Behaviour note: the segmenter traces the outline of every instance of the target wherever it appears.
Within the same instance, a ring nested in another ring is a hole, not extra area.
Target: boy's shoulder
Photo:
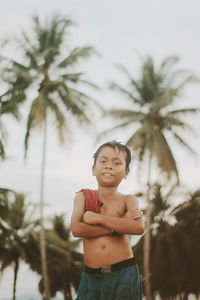
[[[133,199],[137,200],[137,197],[133,194],[129,194],[119,193],[121,196],[122,197],[127,200],[129,200]]]
[[[122,194],[121,192],[121,197],[122,197],[126,204],[126,206],[131,207],[137,207],[139,204],[138,198],[133,194]]]
[[[83,189],[82,189],[77,193],[78,197],[80,197],[84,202],[85,210],[87,211],[91,211],[96,213],[100,213],[101,212],[100,208],[102,204],[98,196],[98,191],[96,190],[85,188]]]

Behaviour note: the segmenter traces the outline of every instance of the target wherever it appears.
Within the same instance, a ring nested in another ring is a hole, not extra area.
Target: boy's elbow
[[[145,226],[144,225],[140,225],[142,226],[139,226],[137,234],[140,235],[142,235],[143,234],[145,230]]]
[[[73,230],[71,230],[73,236],[75,237],[79,237],[78,230],[77,232],[74,228]]]
[[[138,235],[142,235],[145,231],[145,222],[143,221],[139,224],[138,229]]]
[[[80,235],[80,231],[78,227],[79,226],[77,226],[73,224],[71,226],[71,231],[73,236],[76,237],[82,237]]]
[[[75,237],[79,238],[82,237],[81,231],[79,230],[77,229],[79,228],[74,228],[76,229],[70,230],[72,231],[72,235]]]
[[[142,235],[144,233],[145,229],[145,225],[142,221],[141,224],[140,222],[136,228],[134,228],[134,229],[132,233],[132,234],[137,235]]]

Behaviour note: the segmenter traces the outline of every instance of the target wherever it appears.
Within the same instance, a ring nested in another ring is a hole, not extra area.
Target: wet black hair
[[[118,149],[121,153],[121,151],[126,153],[126,170],[128,171],[130,170],[129,167],[131,160],[131,152],[129,148],[125,145],[120,142],[113,140],[114,141],[109,141],[105,143],[98,147],[98,148],[94,154],[93,156],[94,160],[93,167],[95,166],[98,156],[101,150],[106,147],[110,147],[114,149],[114,150]]]

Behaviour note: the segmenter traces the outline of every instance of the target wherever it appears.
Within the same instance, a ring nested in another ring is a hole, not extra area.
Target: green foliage
[[[3,80],[7,85],[7,91],[0,97],[11,104],[15,103],[19,104],[30,99],[30,91],[35,91],[36,96],[32,99],[29,114],[27,121],[27,127],[25,139],[25,155],[27,152],[31,129],[42,124],[47,119],[50,114],[53,115],[56,122],[56,126],[60,140],[63,141],[64,137],[64,131],[69,130],[68,121],[72,115],[79,123],[91,123],[91,113],[90,109],[95,103],[92,99],[81,90],[77,89],[79,85],[93,85],[85,79],[83,72],[74,72],[75,67],[80,60],[85,60],[91,56],[94,51],[92,47],[77,47],[71,50],[66,41],[68,41],[68,28],[73,25],[72,21],[58,15],[43,22],[38,16],[34,16],[32,20],[33,28],[31,33],[23,32],[22,36],[17,41],[21,48],[21,55],[23,59],[23,63],[18,62],[9,58],[1,57],[4,62],[7,63],[3,70],[2,75]]]
[[[111,83],[111,89],[121,93],[124,98],[128,100],[132,108],[114,108],[108,111],[108,115],[118,122],[116,126],[104,132],[103,134],[120,129],[126,130],[132,128],[134,124],[138,125],[136,130],[130,134],[127,144],[132,150],[136,152],[140,161],[143,161],[146,153],[151,153],[152,157],[156,158],[158,166],[162,172],[166,174],[168,178],[175,175],[179,184],[179,178],[178,171],[175,160],[166,136],[166,132],[169,132],[175,140],[192,153],[195,153],[179,134],[180,130],[184,131],[189,128],[191,130],[190,126],[186,123],[183,117],[187,114],[193,114],[199,112],[200,108],[186,108],[175,110],[171,110],[172,105],[178,100],[184,87],[191,83],[197,82],[195,76],[189,72],[185,71],[174,70],[174,66],[178,61],[178,57],[167,57],[157,69],[154,62],[151,57],[147,57],[143,62],[138,79],[133,78],[124,66],[117,66],[126,74],[128,81],[127,87],[125,88],[116,83]]]
[[[38,221],[30,220],[30,216],[27,214],[32,205],[25,202],[25,195],[18,193],[8,189],[1,188],[0,191],[0,272],[2,272],[9,266],[13,266],[14,270],[13,295],[13,300],[16,298],[16,286],[19,264],[21,259],[25,259],[27,254],[25,246],[27,238],[30,233],[38,225]]]
[[[187,226],[190,225],[189,228],[191,230],[196,228],[200,228],[200,190],[198,190],[193,193],[190,196],[189,200],[177,206],[172,212],[172,214],[174,214],[179,224],[180,224],[187,229]]]
[[[20,95],[16,92],[15,91],[15,87],[13,87],[13,91],[9,90],[2,95],[0,97],[0,158],[1,160],[5,160],[6,156],[5,146],[6,142],[7,132],[5,127],[3,123],[3,118],[6,116],[11,116],[18,120],[19,120],[20,115],[19,114],[19,104],[25,97],[25,95],[20,94]],[[12,99],[10,100],[9,98],[12,93]]]
[[[70,228],[65,225],[64,218],[64,214],[59,216],[54,216],[52,220],[52,228],[45,231],[46,240],[47,260],[48,273],[50,286],[50,291],[52,298],[59,291],[63,292],[65,296],[67,295],[71,295],[71,289],[72,285],[77,291],[83,267],[83,257],[76,249],[80,242],[80,240],[76,241],[71,240],[70,233]],[[30,266],[32,270],[37,272],[38,274],[42,275],[40,254],[39,247],[39,232],[29,235],[27,240],[26,247],[28,254],[26,261]],[[43,278],[39,282],[39,289],[42,295],[44,292]]]
[[[8,189],[1,188],[0,191],[0,272],[3,272],[7,267],[12,266],[14,267],[15,278],[13,290],[16,290],[16,284],[19,265],[21,260],[25,261],[30,267],[34,271],[40,275],[42,274],[40,253],[39,230],[39,219],[33,219],[33,215],[35,214],[35,206],[25,200],[25,195],[13,191]],[[50,229],[46,230],[46,238],[47,256],[49,279],[50,279],[51,295],[54,296],[58,290],[64,292],[66,295],[71,293],[71,285],[77,290],[83,267],[82,259],[83,260],[82,254],[76,251],[76,250],[81,240],[71,240],[70,232],[70,228],[64,224],[64,215],[53,216],[51,223],[52,225]],[[40,291],[43,293],[43,281],[42,278],[39,282]]]
[[[199,258],[200,246],[199,238],[200,232],[200,200],[199,202],[200,193],[199,189],[191,195],[189,199],[177,206],[170,212],[165,198],[159,185],[155,185],[154,187],[153,214],[153,219],[151,227],[150,275],[151,285],[153,295],[159,294],[163,300],[176,299],[178,296],[183,295],[187,298],[189,294],[200,295],[200,271],[199,267],[200,263],[200,256]],[[134,252],[141,271],[143,270],[143,259],[142,255],[144,236],[143,236],[134,248]],[[171,220],[173,215],[175,218],[175,222]]]

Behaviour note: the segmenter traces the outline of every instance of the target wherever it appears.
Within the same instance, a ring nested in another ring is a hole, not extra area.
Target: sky
[[[190,70],[200,77],[199,68],[200,64],[199,60],[200,38],[199,32],[200,24],[199,14],[200,4],[198,0],[168,0],[142,0],[138,1],[126,0],[97,1],[93,0],[70,0],[66,1],[56,0],[22,0],[18,1],[9,0],[1,2],[0,19],[0,39],[7,37],[19,36],[21,31],[30,29],[30,17],[36,13],[43,17],[61,14],[73,20],[77,24],[71,28],[69,39],[70,47],[92,45],[100,55],[93,57],[85,63],[80,64],[80,69],[87,73],[87,78],[99,85],[103,89],[96,91],[89,91],[96,101],[107,107],[120,106],[124,104],[122,97],[109,91],[107,87],[110,81],[116,81],[121,84],[125,84],[126,80],[113,64],[119,63],[127,67],[133,76],[137,77],[141,62],[139,56],[151,55],[157,64],[166,57],[172,55],[178,55],[180,59],[179,68]],[[46,215],[49,216],[55,213],[65,213],[67,222],[69,222],[73,206],[74,193],[83,187],[96,188],[95,178],[91,175],[92,156],[100,142],[96,142],[96,133],[113,124],[100,118],[93,116],[96,128],[89,129],[81,128],[72,122],[72,133],[63,146],[60,145],[54,130],[53,122],[49,125],[46,175],[45,188]],[[27,108],[23,108],[23,117],[20,123],[8,118],[3,120],[8,132],[6,147],[9,159],[0,165],[0,186],[10,188],[27,194],[27,199],[36,202],[39,196],[42,142],[41,130],[35,130],[31,136],[27,162],[23,158],[23,142],[25,130]],[[199,150],[200,143],[199,134],[200,116],[186,119],[196,131],[196,137],[185,131],[185,140],[196,150],[197,154],[194,158],[187,152],[172,142],[173,151],[180,171],[181,182],[184,189],[194,190],[199,188],[199,171],[200,167]],[[33,293],[37,288],[37,276],[31,273],[27,266],[22,265],[19,276],[17,291],[18,295]],[[120,185],[120,191],[130,193],[143,189],[146,178],[145,167],[139,181],[136,175],[136,163],[132,165],[130,176]],[[185,89],[182,97],[177,103],[177,107],[200,107],[200,84],[196,84]],[[0,300],[11,296],[11,291],[10,281],[12,277],[12,272],[10,268],[0,279]],[[19,49],[8,45],[6,55],[20,59]],[[109,139],[116,139],[122,142],[126,142],[127,137],[125,133],[119,132],[110,136]],[[24,276],[31,279],[24,284]]]

